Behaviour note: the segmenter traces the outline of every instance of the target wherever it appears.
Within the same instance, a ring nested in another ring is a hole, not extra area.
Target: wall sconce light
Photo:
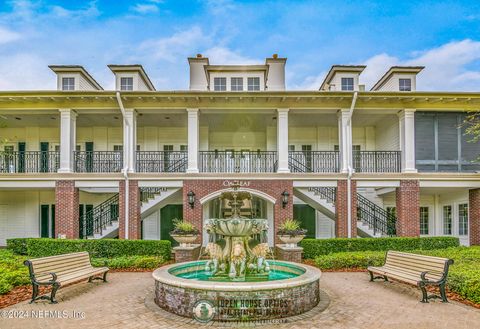
[[[288,203],[290,194],[286,191],[288,190],[284,190],[281,195],[282,195],[282,207],[285,208]]]
[[[193,191],[189,191],[187,194],[188,200],[188,202],[191,208],[194,208],[195,200],[195,193]]]

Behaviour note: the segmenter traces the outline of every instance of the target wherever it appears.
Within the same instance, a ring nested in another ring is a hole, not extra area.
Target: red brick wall
[[[480,189],[469,190],[469,227],[470,245],[480,245]]]
[[[415,237],[420,236],[420,215],[419,211],[420,203],[420,195],[419,180],[400,180],[400,186],[396,190],[396,202],[397,224],[396,223],[397,236],[410,237]]]
[[[348,180],[338,180],[337,183],[336,201],[335,205],[336,217],[335,233],[337,238],[342,238],[348,237]],[[355,180],[351,180],[351,237],[357,237],[357,200],[356,185],[357,185]]]
[[[64,234],[67,238],[72,239],[79,238],[79,192],[78,188],[75,188],[75,181],[56,181],[55,186],[55,238],[60,234]]]
[[[141,213],[140,192],[137,180],[129,180],[129,208],[128,212],[129,216],[128,227],[129,227],[128,234],[128,239],[141,239]],[[125,239],[125,198],[125,181],[123,180],[119,182],[119,239]]]
[[[183,216],[184,220],[191,222],[201,231],[203,230],[203,215],[202,206],[199,200],[205,196],[216,191],[228,188],[223,185],[224,180],[219,180],[184,180],[183,185]],[[276,199],[274,207],[274,231],[275,233],[279,225],[287,218],[293,218],[293,181],[289,180],[251,180],[248,188],[261,191],[271,196]],[[282,207],[282,197],[281,193],[286,190],[290,194],[289,201],[285,208]],[[193,209],[188,203],[187,192],[192,191],[195,193],[195,204]],[[280,243],[275,234],[276,243]],[[200,236],[197,243],[202,241]]]

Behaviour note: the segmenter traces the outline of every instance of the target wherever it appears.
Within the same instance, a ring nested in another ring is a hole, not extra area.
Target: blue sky
[[[138,63],[143,65],[158,90],[188,89],[188,68],[187,57],[200,53],[209,57],[211,63],[263,63],[265,58],[275,53],[287,57],[287,89],[317,89],[332,64],[364,64],[368,66],[360,80],[369,87],[392,65],[424,65],[428,67],[418,76],[418,90],[459,90],[474,91],[480,89],[480,1],[255,1],[103,0],[92,1],[28,0],[7,0],[0,3],[0,90],[55,89],[54,74],[46,66],[50,64],[82,64],[107,89],[113,89],[113,77],[106,65]]]

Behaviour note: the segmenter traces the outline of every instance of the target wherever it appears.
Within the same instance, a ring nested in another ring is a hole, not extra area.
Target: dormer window
[[[354,89],[354,79],[352,78],[341,78],[341,90],[344,91],[353,91]]]
[[[214,91],[226,91],[226,78],[224,77],[215,77],[214,80]]]
[[[120,90],[125,91],[132,91],[133,89],[133,77],[121,77],[120,82]]]
[[[66,77],[62,78],[62,90],[66,91],[70,91],[75,90],[75,78],[71,77]]]
[[[399,91],[411,91],[412,89],[411,83],[411,79],[399,79]]]
[[[260,78],[258,77],[249,77],[248,80],[248,91],[259,91],[260,89]]]
[[[243,78],[239,77],[235,77],[231,78],[231,91],[243,91]]]

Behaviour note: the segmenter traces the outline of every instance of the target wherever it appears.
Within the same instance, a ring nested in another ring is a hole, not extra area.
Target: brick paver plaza
[[[453,301],[447,304],[436,301],[426,304],[420,303],[420,291],[404,284],[388,282],[369,283],[367,273],[323,273],[321,281],[321,289],[329,295],[330,303],[323,312],[318,312],[297,322],[271,326],[261,325],[262,328],[373,328],[448,328],[452,329],[467,328],[480,328],[480,310]],[[60,304],[52,305],[44,300],[32,305],[23,302],[3,310],[3,317],[6,311],[36,311],[36,316],[44,312],[43,316],[48,317],[46,311],[56,311],[64,316],[72,316],[73,312],[83,312],[84,319],[58,318],[26,319],[10,319],[0,318],[0,328],[199,328],[201,324],[193,320],[184,319],[152,308],[151,303],[145,301],[146,296],[152,296],[153,280],[150,273],[111,273],[108,284],[96,283],[80,283],[60,290],[57,295]]]

